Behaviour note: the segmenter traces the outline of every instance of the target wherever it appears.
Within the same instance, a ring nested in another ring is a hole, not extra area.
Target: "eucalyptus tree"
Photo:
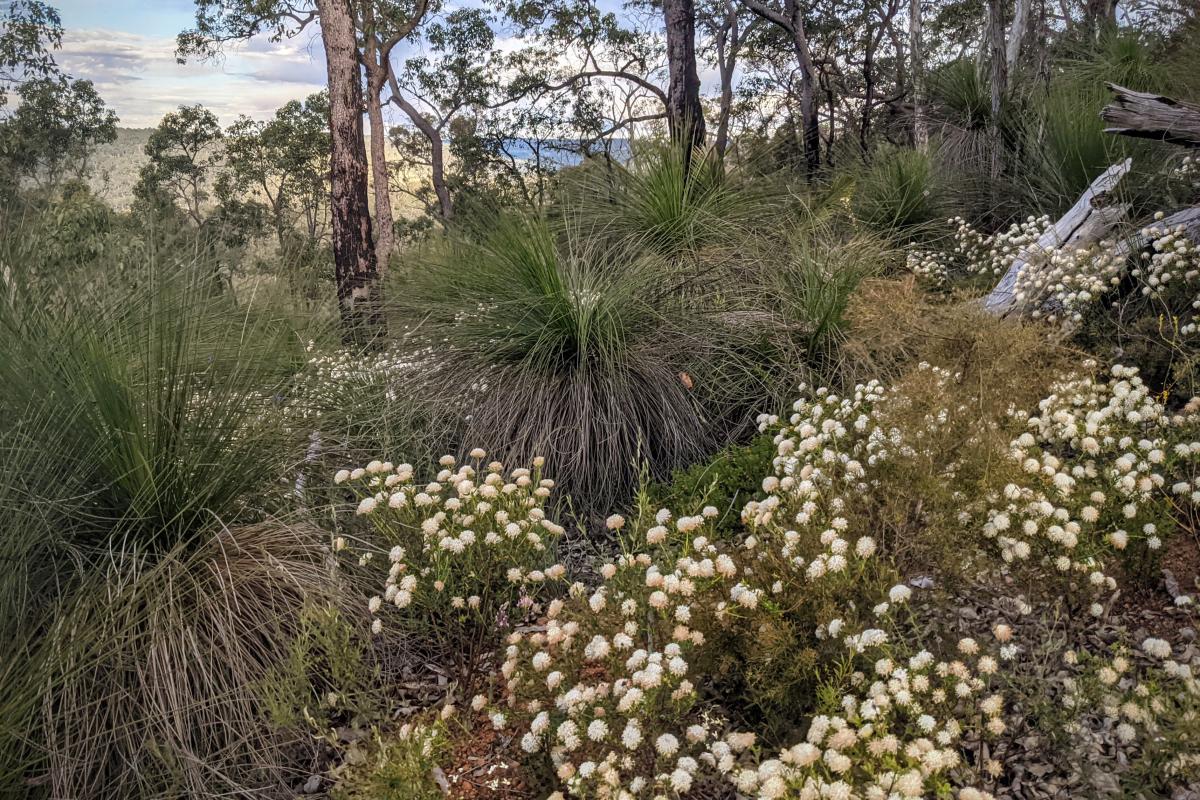
[[[438,216],[445,223],[454,217],[454,204],[447,178],[447,140],[450,124],[461,115],[486,106],[496,85],[493,54],[495,36],[488,13],[481,9],[457,9],[428,23],[424,30],[425,52],[408,58],[394,67],[389,77],[390,94],[388,102],[397,106],[408,118],[410,126],[400,126],[392,135],[393,142],[407,158],[400,166],[428,165]],[[402,190],[413,191],[404,184],[408,176],[401,175]]]
[[[0,108],[6,104],[11,91],[26,81],[37,80],[52,80],[63,84],[66,79],[55,60],[53,52],[61,47],[63,31],[60,15],[54,7],[40,0],[8,0],[0,14]]]
[[[209,58],[219,55],[224,45],[263,34],[273,40],[297,36],[318,21],[325,57],[329,98],[331,230],[339,312],[347,340],[365,342],[375,338],[383,331],[383,318],[379,310],[378,264],[368,199],[369,185],[363,119],[364,98],[359,33],[356,27],[356,4],[350,0],[196,0],[195,27],[179,34],[177,55],[182,61],[193,56]]]
[[[151,134],[144,148],[148,160],[141,170],[133,193],[141,200],[153,203],[161,201],[179,208],[197,227],[203,225],[205,206],[209,200],[221,159],[222,130],[216,115],[210,110],[198,104],[180,106],[177,110],[166,114]]]
[[[730,144],[732,119],[735,111],[736,87],[735,82],[739,61],[743,53],[747,36],[763,20],[752,15],[736,0],[703,0],[697,8],[697,26],[700,32],[699,43],[699,55],[715,65],[719,76],[718,105],[713,143],[713,148],[718,157],[723,159]]]
[[[116,140],[117,116],[103,101],[90,80],[60,80],[56,77],[41,77],[24,81],[17,88],[20,104],[7,119],[0,122],[0,161],[10,182],[28,178],[44,189],[58,188],[67,178],[82,180],[90,174],[90,157],[97,145]]]
[[[325,162],[329,149],[329,134],[326,124],[329,103],[324,92],[312,95],[304,101],[291,101],[277,110],[271,119],[261,122],[242,116],[225,131],[222,184],[225,194],[243,194],[263,200],[280,250],[284,249],[290,237],[302,230],[308,239],[315,242],[321,238],[326,207],[328,169]]]
[[[430,9],[430,0],[410,0],[406,2],[391,0],[359,0],[355,3],[356,21],[360,38],[359,53],[366,75],[366,108],[371,131],[370,157],[375,205],[375,226],[377,259],[381,268],[386,268],[394,245],[395,226],[390,195],[386,129],[383,118],[383,92],[393,75],[392,54],[398,45],[416,32]]]
[[[802,0],[740,0],[749,10],[787,35],[795,58],[799,75],[799,110],[801,119],[803,148],[809,178],[813,177],[820,168],[821,154],[819,121],[816,92],[817,75],[806,20],[807,7]]]
[[[95,146],[115,140],[117,118],[100,97],[91,81],[71,79],[56,62],[53,52],[61,48],[63,33],[60,15],[54,7],[40,0],[8,0],[0,10],[0,178],[6,191],[15,191],[23,181],[31,179],[43,188],[57,187],[65,177],[81,179],[88,173],[89,157]],[[14,93],[21,100],[15,109],[5,108]]]
[[[505,0],[502,5],[506,17],[527,44],[507,57],[508,67],[512,77],[506,94],[509,101],[541,102],[543,98],[566,93],[575,107],[575,121],[583,140],[601,140],[623,133],[631,137],[639,125],[656,123],[668,118],[670,71],[662,26],[663,12],[644,6],[627,6],[623,16],[602,9],[589,0]],[[690,83],[685,68],[676,70],[680,101],[686,104],[684,86]],[[686,129],[676,127],[677,135]]]
[[[700,97],[700,87],[696,59],[696,13],[694,0],[662,0],[669,81],[667,93],[666,112],[671,140],[677,146],[683,148],[685,172],[690,164],[692,151],[705,145],[706,139],[706,127]]]

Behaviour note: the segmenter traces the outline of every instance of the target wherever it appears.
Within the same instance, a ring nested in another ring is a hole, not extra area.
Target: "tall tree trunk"
[[[1014,15],[1008,39],[1006,51],[1006,70],[1009,75],[1015,72],[1026,32],[1028,28],[1028,17],[1031,0],[1015,0]]]
[[[732,112],[733,94],[733,68],[722,65],[720,71],[721,86],[719,103],[718,122],[715,136],[714,149],[719,159],[724,159],[729,144],[729,124]]]
[[[383,322],[379,301],[378,272],[368,200],[368,170],[363,128],[363,94],[355,30],[349,0],[317,0],[323,45],[326,54],[330,108],[331,158],[331,211],[333,251],[339,310],[345,340],[360,343],[369,342],[382,332]]]
[[[1007,86],[1004,11],[1001,0],[988,0],[987,6],[988,16],[987,36],[990,67],[990,125],[993,151],[992,156],[992,177],[998,177],[1002,167],[1001,160],[1002,146],[1000,120],[1003,101]]]
[[[714,146],[718,158],[723,160],[728,147],[729,137],[729,128],[734,94],[733,85],[738,52],[741,44],[741,31],[739,25],[737,6],[730,0],[726,1],[726,17],[716,36],[717,59],[720,76],[720,91],[718,120]]]
[[[376,258],[381,272],[386,270],[395,244],[394,221],[389,188],[389,175],[386,151],[387,139],[380,98],[383,82],[381,76],[370,75],[368,81],[367,109],[371,132],[371,166],[375,205]],[[369,66],[368,73],[375,71]]]
[[[810,179],[820,171],[820,139],[819,112],[816,95],[816,72],[804,25],[803,10],[798,0],[785,0],[783,14],[772,8],[761,0],[741,0],[754,14],[788,33],[791,38],[800,76],[800,113],[807,174]]]
[[[820,171],[820,143],[819,112],[816,96],[816,81],[815,68],[805,30],[803,18],[803,10],[797,0],[788,0],[787,7],[793,42],[793,47],[801,74],[801,87],[800,106],[807,173],[810,179]]]
[[[1117,0],[1086,0],[1085,9],[1084,25],[1089,37],[1094,40],[1098,39],[1103,31],[1116,25],[1116,14]]]
[[[700,98],[700,83],[697,71],[695,48],[695,12],[693,0],[663,0],[669,75],[666,110],[672,143],[683,148],[685,169],[690,163],[692,151],[704,145],[706,137],[705,124]]]
[[[925,118],[924,97],[924,74],[922,32],[923,22],[921,0],[910,0],[909,17],[909,52],[912,87],[913,125],[913,139],[916,149],[923,152],[928,149],[928,131]]]
[[[864,88],[864,95],[859,134],[861,153],[864,161],[868,160],[871,125],[871,119],[874,103],[875,77],[874,72],[874,58],[876,47],[876,39],[872,36],[868,43],[864,56],[863,72]]]
[[[833,160],[836,131],[836,99],[831,75],[823,73],[822,78],[822,88],[825,93],[829,119],[829,134],[825,149],[825,165],[831,169],[834,165]]]

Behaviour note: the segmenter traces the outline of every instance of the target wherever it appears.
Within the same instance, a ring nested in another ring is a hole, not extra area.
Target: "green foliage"
[[[61,81],[62,77],[52,53],[62,45],[63,30],[60,15],[54,7],[40,0],[10,0],[0,16],[0,107],[7,103],[8,93],[12,86],[22,81],[52,79]]]
[[[971,58],[959,58],[940,67],[930,77],[930,95],[935,105],[947,119],[963,129],[973,130],[985,128],[991,118],[990,90],[985,78]]]
[[[288,236],[299,228],[307,233],[310,240],[317,238],[322,230],[330,145],[327,127],[328,105],[327,92],[310,95],[305,101],[293,100],[278,109],[269,121],[258,121],[242,116],[225,131],[223,146],[223,170],[216,184],[216,193],[223,206],[239,200],[264,203],[270,218],[271,228],[281,249],[286,248]]]
[[[753,364],[761,331],[739,329],[737,319],[723,318],[700,291],[684,297],[677,287],[689,286],[689,276],[652,255],[640,255],[627,244],[612,246],[571,233],[559,240],[543,220],[504,215],[479,240],[458,236],[430,247],[415,264],[409,281],[392,293],[407,319],[421,320],[410,345],[421,368],[401,373],[399,395],[418,398],[456,425],[461,447],[482,446],[509,462],[527,462],[537,455],[550,454],[559,486],[585,505],[624,497],[635,482],[638,462],[645,459],[657,476],[724,443],[731,430],[745,424],[747,403],[764,385]]]
[[[295,353],[292,331],[264,309],[235,307],[227,296],[215,295],[206,276],[164,275],[150,271],[131,295],[62,297],[59,305],[48,308],[34,290],[10,282],[0,307],[0,322],[8,343],[0,355],[0,404],[15,422],[30,415],[51,414],[60,424],[44,446],[60,453],[70,479],[49,481],[43,502],[86,502],[91,532],[99,527],[102,539],[119,529],[146,545],[165,537],[167,546],[215,518],[232,521],[242,513],[240,498],[270,482],[288,447],[269,423],[272,387],[281,383]]]
[[[872,162],[855,185],[853,203],[854,214],[872,229],[903,231],[911,234],[922,226],[943,220],[947,212],[946,182],[943,171],[933,154],[912,149],[891,148],[878,151],[874,156]]]
[[[745,503],[761,493],[762,476],[776,450],[770,436],[758,436],[747,444],[737,444],[726,447],[711,458],[673,472],[668,482],[657,482],[647,486],[646,503],[655,508],[694,509],[709,505],[716,507],[719,515],[714,523],[715,529],[723,536],[727,536],[738,528],[740,512]]]
[[[1033,206],[1056,217],[1069,208],[1103,170],[1124,158],[1130,148],[1125,142],[1104,133],[1098,114],[1107,100],[1107,92],[1100,87],[1088,89],[1078,85],[1064,84],[1053,88],[1035,109],[1031,121],[1022,127],[1022,156],[1017,178],[1028,185],[1028,194]]]
[[[781,235],[752,243],[764,292],[777,299],[780,318],[792,332],[792,336],[804,347],[806,365],[823,373],[835,368],[845,325],[844,316],[853,294],[864,279],[884,273],[895,265],[897,253],[887,240],[870,232],[838,222],[847,205],[840,197],[826,208],[811,207]]]
[[[42,187],[55,187],[67,176],[79,179],[86,177],[90,169],[89,157],[96,146],[116,140],[117,115],[106,107],[90,80],[65,81],[53,77],[25,81],[17,90],[22,103],[11,116],[0,124],[0,159],[9,179],[31,178]]]
[[[203,221],[202,211],[210,195],[211,183],[218,159],[216,148],[223,135],[215,114],[201,105],[180,105],[177,111],[166,114],[147,142],[144,150],[150,161],[142,168],[135,194],[141,200],[151,202],[163,200],[178,206],[198,225]]]
[[[301,447],[274,423],[273,395],[296,366],[297,337],[277,311],[215,291],[209,267],[201,262],[178,265],[175,254],[143,249],[139,268],[116,264],[126,253],[104,253],[71,273],[39,274],[55,264],[19,258],[26,249],[41,250],[37,238],[6,229],[0,263],[23,263],[25,272],[7,271],[0,295],[0,461],[6,468],[0,486],[0,522],[5,526],[4,553],[27,565],[0,576],[0,600],[5,610],[26,612],[4,618],[3,636],[16,660],[0,693],[0,788],[22,785],[29,775],[45,775],[45,791],[60,796],[110,797],[188,795],[282,784],[292,738],[268,726],[254,681],[287,658],[296,616],[307,601],[337,597],[314,530],[261,522],[267,509],[281,509],[278,480]]]
[[[1119,188],[1121,200],[1134,203],[1135,214],[1154,212],[1162,195],[1161,177],[1154,168],[1164,153],[1151,144],[1105,133],[1100,111],[1112,98],[1105,84],[1110,82],[1135,90],[1171,93],[1178,85],[1160,49],[1134,33],[1110,31],[1062,63],[1062,71],[1045,91],[1026,98],[1024,121],[1016,128],[1017,151],[1012,155],[1014,179],[1024,188],[1025,205],[1056,216],[1066,211],[1103,170],[1127,157],[1133,157],[1137,166]]]
[[[764,192],[754,190],[744,175],[726,172],[723,164],[714,157],[692,159],[689,166],[681,150],[658,144],[637,154],[627,167],[611,162],[597,163],[580,173],[567,188],[566,211],[577,215],[581,226],[635,248],[673,259],[714,245],[727,244],[751,223],[771,211]]]
[[[254,682],[254,691],[261,697],[266,716],[276,726],[295,729],[307,724],[328,722],[329,711],[355,707],[363,701],[373,676],[364,658],[365,647],[361,619],[347,617],[337,606],[308,603],[300,610],[286,647],[286,658],[270,666],[261,680]]]
[[[434,770],[449,753],[450,746],[445,725],[439,722],[425,723],[418,722],[404,725],[397,735],[383,735],[376,732],[371,750],[364,763],[343,775],[331,795],[334,800],[440,800],[446,795],[436,781]]]

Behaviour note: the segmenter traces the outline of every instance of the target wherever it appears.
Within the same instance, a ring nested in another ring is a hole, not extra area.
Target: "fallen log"
[[[1123,242],[1119,252],[1125,254],[1136,252],[1145,249],[1151,245],[1152,238],[1141,232],[1153,229],[1165,231],[1181,228],[1183,234],[1195,243],[1200,244],[1200,206],[1193,206],[1166,216],[1162,219],[1149,221],[1140,226],[1136,235]]]
[[[1128,212],[1128,205],[1107,203],[1106,198],[1129,170],[1132,162],[1128,158],[1110,167],[1098,176],[1072,207],[1033,244],[1020,250],[1007,271],[984,301],[984,309],[1003,316],[1013,311],[1016,304],[1016,283],[1018,275],[1036,254],[1065,247],[1082,248],[1100,241],[1122,221]]]
[[[1114,100],[1101,110],[1101,119],[1109,125],[1105,129],[1105,133],[1156,140],[1189,147],[1200,147],[1200,106],[1151,93],[1134,91],[1109,82],[1108,87],[1115,95]]]

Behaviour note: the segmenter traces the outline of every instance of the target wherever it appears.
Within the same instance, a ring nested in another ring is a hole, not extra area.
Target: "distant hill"
[[[88,181],[93,190],[116,210],[125,211],[131,207],[134,199],[133,192],[141,167],[148,161],[143,151],[153,129],[147,128],[119,128],[114,142],[98,147],[93,157],[94,174]],[[543,151],[543,158],[560,166],[569,166],[580,163],[580,159],[571,142],[563,139],[561,143],[547,142]],[[418,207],[409,195],[397,194],[394,199],[398,213],[415,213]],[[509,149],[512,156],[520,160],[533,159],[533,151],[523,143],[515,141]],[[628,140],[620,139],[614,141],[614,155],[621,160],[627,160],[631,150]],[[422,181],[424,177],[413,175],[413,180]]]
[[[128,210],[133,201],[133,188],[137,182],[140,169],[148,160],[143,151],[153,129],[118,128],[115,142],[98,147],[93,157],[94,172],[89,181],[90,186],[101,198],[118,210]]]

